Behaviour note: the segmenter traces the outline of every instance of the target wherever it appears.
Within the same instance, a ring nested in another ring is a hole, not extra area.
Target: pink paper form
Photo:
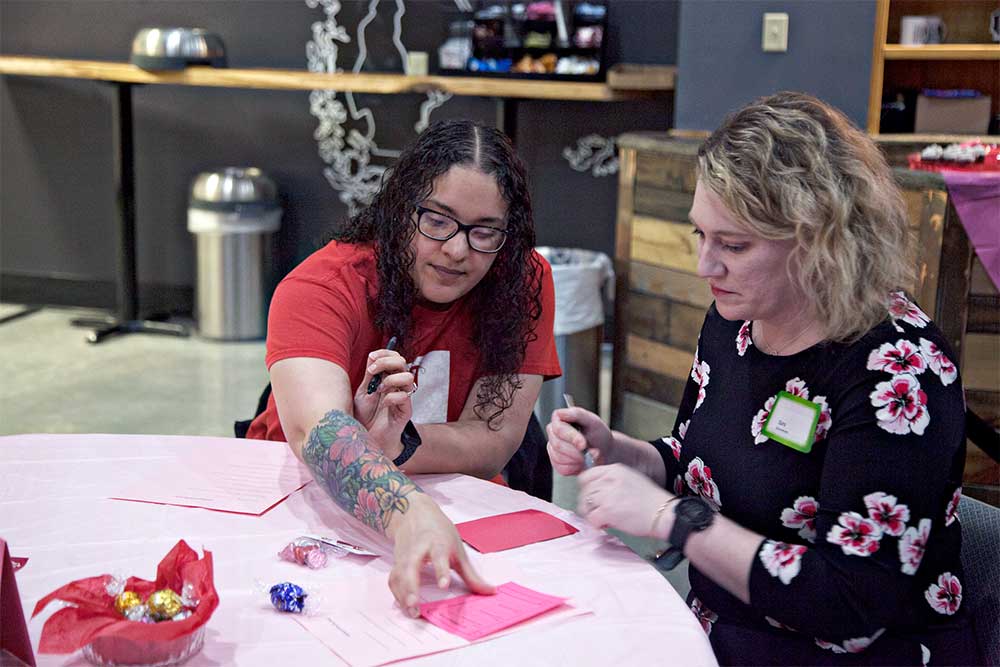
[[[505,584],[497,589],[513,586],[532,595],[555,600],[559,606],[540,616],[525,616],[514,624],[506,623],[494,633],[471,640],[444,630],[423,618],[409,618],[395,605],[382,577],[364,577],[332,584],[331,589],[343,600],[351,600],[351,604],[321,616],[296,615],[295,620],[352,667],[370,667],[464,647],[480,641],[486,641],[528,628],[555,623],[577,616],[588,614],[590,610],[564,605],[564,599],[544,595],[513,584]],[[421,608],[447,604],[467,597],[509,599],[509,594],[499,593],[495,596],[463,596],[422,604]]]
[[[467,595],[426,603],[420,606],[421,615],[435,625],[470,641],[474,641],[561,606],[565,603],[565,599],[540,593],[511,582],[498,586],[496,595]]]
[[[309,474],[298,462],[284,443],[217,438],[203,446],[201,451],[184,452],[177,456],[157,461],[155,466],[137,472],[132,484],[119,491],[113,491],[112,499],[191,507],[257,516],[261,515],[310,482]]]

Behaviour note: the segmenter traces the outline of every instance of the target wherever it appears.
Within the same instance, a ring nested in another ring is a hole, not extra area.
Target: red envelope
[[[457,524],[456,528],[464,541],[481,553],[488,553],[505,550],[569,535],[579,532],[575,527],[556,517],[538,510],[523,510],[516,512],[492,516]]]
[[[6,542],[0,537],[0,555],[2,559],[0,563],[0,664],[7,664],[8,655],[12,655],[25,664],[34,666],[35,662],[14,575],[14,568],[11,562]],[[11,661],[14,665],[19,663]]]

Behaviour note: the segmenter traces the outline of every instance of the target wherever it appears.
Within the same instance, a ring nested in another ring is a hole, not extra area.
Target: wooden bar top
[[[696,156],[699,148],[704,139],[700,132],[689,135],[681,135],[674,133],[658,131],[646,131],[625,133],[616,138],[616,142],[619,147],[654,153],[661,153],[674,156],[679,155]]]
[[[656,98],[670,92],[661,88],[649,90],[634,89],[616,90],[603,83],[492,78],[468,76],[412,76],[390,73],[319,73],[302,70],[276,69],[237,69],[194,66],[175,71],[147,71],[129,63],[17,56],[0,56],[0,74],[98,80],[137,84],[198,86],[282,90],[311,90],[326,89],[344,92],[383,94],[425,93],[430,90],[440,90],[463,96],[584,101],[619,101]]]

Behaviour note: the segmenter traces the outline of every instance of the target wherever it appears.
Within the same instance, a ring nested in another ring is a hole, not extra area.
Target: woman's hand
[[[566,476],[578,475],[585,469],[584,452],[588,450],[595,462],[603,464],[612,461],[612,450],[614,443],[611,431],[596,414],[580,408],[567,408],[553,411],[550,423],[545,427],[548,438],[547,450],[554,469],[560,474]]]
[[[636,536],[666,539],[667,525],[671,523],[669,516],[659,519],[657,527],[653,525],[657,510],[665,502],[676,497],[654,484],[648,477],[639,472],[619,463],[589,469],[579,475],[578,512],[598,528],[613,528]]]
[[[354,394],[354,416],[368,431],[370,443],[378,447],[391,459],[399,455],[402,447],[400,439],[401,433],[412,415],[411,393],[415,390],[413,374],[408,371],[405,359],[397,352],[383,349],[372,352],[368,358],[369,364],[364,377]],[[380,373],[384,374],[377,391],[367,394],[367,388],[373,377]]]
[[[495,587],[483,580],[470,563],[461,540],[455,527],[432,500],[424,494],[416,494],[411,497],[411,505],[405,513],[394,521],[388,533],[395,541],[394,555],[395,561],[389,577],[389,587],[401,608],[412,617],[419,617],[419,593],[421,573],[426,563],[431,564],[438,587],[442,589],[448,588],[451,578],[450,571],[454,568],[470,592],[480,594],[495,594]]]

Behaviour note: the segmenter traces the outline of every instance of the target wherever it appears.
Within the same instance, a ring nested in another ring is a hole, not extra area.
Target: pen
[[[595,463],[593,456],[588,448],[583,454],[585,469],[590,469],[594,467]],[[567,407],[572,408],[576,407],[573,396],[565,392],[563,395]],[[570,424],[579,431],[579,427],[575,424]]]
[[[380,372],[372,378],[367,387],[367,394],[370,395],[378,389],[383,378],[383,373]],[[397,338],[393,335],[388,342],[385,349],[391,351],[395,350],[397,342]]]

